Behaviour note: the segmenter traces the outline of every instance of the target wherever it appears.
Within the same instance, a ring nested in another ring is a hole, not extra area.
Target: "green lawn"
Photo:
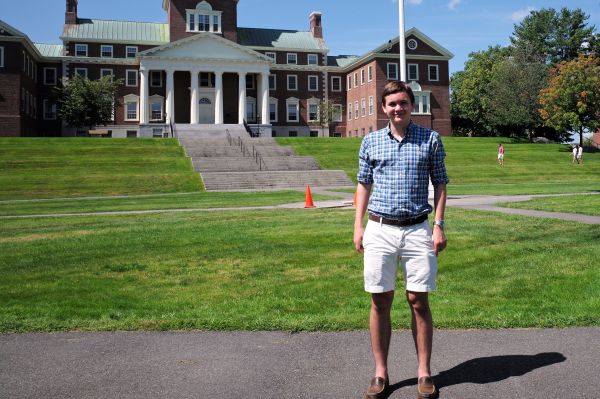
[[[181,329],[327,331],[367,328],[369,297],[362,289],[362,260],[352,248],[353,210],[314,210],[200,212],[139,215],[17,219],[3,220],[0,232],[0,332],[79,330],[175,330]],[[588,244],[599,239],[597,226],[454,209],[449,209],[447,218],[453,222],[447,232],[450,245],[440,258],[439,289],[431,299],[437,328],[559,327],[599,325],[598,310],[600,303],[600,269],[596,267],[600,246]],[[400,294],[394,312],[394,327],[408,328],[410,319]]]
[[[538,210],[542,211],[574,213],[596,216],[600,216],[600,195],[569,195],[565,196],[536,198],[529,201],[498,204],[501,206],[514,208]]]
[[[175,139],[139,139],[133,140],[115,139],[65,138],[0,138],[0,200],[9,199],[73,197],[101,195],[110,195],[187,192],[200,191],[202,186],[199,176],[193,169],[189,160]]]
[[[516,144],[506,139],[446,137],[443,139],[447,155],[446,162],[450,182],[448,189],[450,194],[517,194],[570,193],[600,191],[600,153],[584,153],[584,165],[575,165],[571,164],[571,153],[568,145],[552,144]],[[336,138],[321,139],[307,138],[276,138],[279,143],[293,146],[300,155],[313,155],[324,169],[342,169],[356,182],[357,158],[361,138],[342,139]],[[503,141],[505,149],[505,167],[500,167],[497,163],[497,144]]]

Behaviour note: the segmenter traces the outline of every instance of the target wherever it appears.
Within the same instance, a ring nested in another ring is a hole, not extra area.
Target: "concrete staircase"
[[[312,157],[298,156],[290,146],[279,146],[273,138],[251,138],[242,125],[176,125],[176,134],[187,156],[191,157],[194,168],[200,173],[207,191],[257,191],[275,189],[314,187],[352,187],[353,183],[342,170],[322,170],[318,164]]]

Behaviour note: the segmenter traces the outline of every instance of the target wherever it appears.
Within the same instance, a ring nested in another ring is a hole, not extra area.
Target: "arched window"
[[[421,86],[417,82],[413,81],[409,85],[415,97],[415,101],[413,114],[431,114],[430,99],[431,91],[426,90],[422,90]]]

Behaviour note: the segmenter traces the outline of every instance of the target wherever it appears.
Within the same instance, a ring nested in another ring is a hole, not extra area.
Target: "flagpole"
[[[406,82],[406,59],[405,36],[405,31],[404,8],[404,0],[398,0],[399,6],[399,52],[400,76],[400,80]]]

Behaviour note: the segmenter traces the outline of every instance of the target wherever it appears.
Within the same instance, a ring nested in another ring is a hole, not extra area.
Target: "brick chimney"
[[[72,25],[77,24],[77,10],[78,0],[66,0],[65,25]]]
[[[323,39],[323,34],[321,22],[321,12],[316,11],[311,13],[309,18],[310,22],[310,30],[313,36],[313,37]]]

